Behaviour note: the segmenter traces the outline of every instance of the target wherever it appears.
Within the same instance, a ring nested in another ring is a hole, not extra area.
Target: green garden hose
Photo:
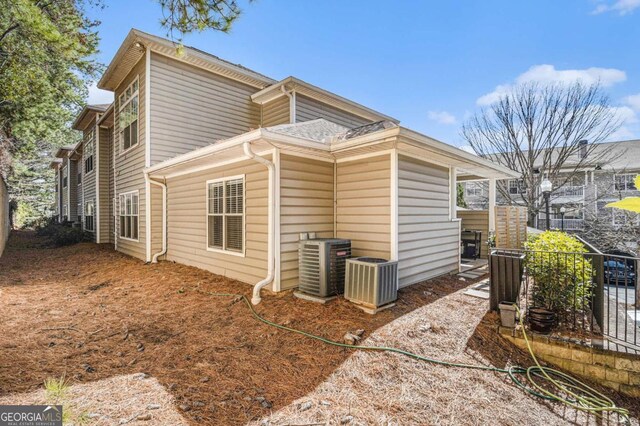
[[[537,397],[547,400],[559,402],[575,409],[602,417],[606,413],[618,414],[624,424],[630,423],[628,410],[617,406],[611,399],[584,383],[560,371],[539,365],[523,326],[522,327],[523,333],[527,347],[535,365],[526,368],[515,366],[505,369],[489,366],[447,362],[426,357],[394,347],[354,345],[338,342],[300,330],[275,323],[266,319],[257,313],[248,299],[243,294],[205,292],[199,289],[195,290],[201,293],[216,297],[231,297],[243,300],[254,317],[259,321],[276,328],[305,336],[333,346],[359,350],[397,353],[418,360],[449,367],[463,368],[488,371],[507,374],[516,386]],[[570,397],[564,397],[545,388],[537,380],[545,380]],[[534,388],[529,387],[519,379],[517,375],[525,375]],[[522,315],[518,316],[522,326]],[[516,305],[516,311],[520,312]]]

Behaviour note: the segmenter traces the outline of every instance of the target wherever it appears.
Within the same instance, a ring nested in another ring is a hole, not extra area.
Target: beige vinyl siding
[[[267,273],[268,203],[268,173],[266,167],[253,161],[243,161],[226,166],[168,179],[168,245],[167,260],[174,261],[208,270],[214,273],[252,284],[264,279]],[[245,174],[245,257],[217,252],[207,251],[206,181],[214,179]]]
[[[145,240],[146,236],[145,229],[145,184],[143,172],[145,165],[145,64],[145,58],[143,57],[115,91],[115,100],[114,117],[115,129],[114,142],[117,152],[115,161],[116,173],[116,197],[122,193],[139,190],[139,211],[138,222],[139,235],[138,242],[119,238],[119,220],[115,220],[118,250],[126,254],[145,260],[146,259]],[[119,96],[137,76],[139,83],[138,139],[138,144],[123,153],[120,139],[119,124]]]
[[[337,237],[352,240],[352,256],[370,256],[390,259],[390,157],[387,153],[383,155],[349,162],[342,162],[337,164]]]
[[[85,203],[94,200],[94,207],[97,207],[96,194],[97,166],[98,168],[98,147],[95,143],[95,139],[96,133],[94,132],[91,136],[91,130],[95,128],[93,124],[84,130],[83,155],[81,160],[83,171],[83,178],[82,176],[83,184],[83,219],[84,215]],[[85,172],[86,146],[90,141],[94,141],[93,170],[87,174]],[[94,214],[94,229],[97,229],[97,210]],[[96,241],[96,233],[94,232],[89,234],[94,242]],[[83,230],[85,225],[83,220]]]
[[[459,222],[449,220],[449,170],[445,168],[399,155],[398,166],[398,229],[399,286],[402,287],[458,269],[459,239]]]
[[[250,97],[257,89],[244,84],[157,54],[152,54],[151,65],[151,165],[229,137],[244,133],[259,127],[260,119],[260,106],[252,102]]]
[[[334,167],[333,163],[287,155],[280,155],[280,191],[281,267],[280,286],[282,290],[298,286],[298,250],[299,234],[305,232],[316,232],[318,238],[328,238],[333,237],[334,216],[333,201],[333,195],[334,185],[333,181]]]
[[[457,215],[461,220],[462,229],[477,231],[481,231],[481,258],[488,258],[488,251],[487,240],[489,233],[489,225],[488,210],[470,210],[468,211],[458,211]]]
[[[108,204],[108,216],[109,229],[108,242],[113,245],[115,241],[115,229],[114,206],[115,189],[114,186],[115,182],[114,175],[114,127],[112,127],[108,129],[107,128],[109,145],[108,160],[108,183],[109,187]]]
[[[151,192],[151,249],[152,255],[162,250],[162,214],[163,216],[162,207],[162,188],[157,185],[152,184],[150,188]]]
[[[296,93],[296,122],[302,122],[316,119],[323,118],[338,124],[351,128],[360,126],[371,122],[371,120],[366,119],[321,102]]]
[[[262,105],[262,127],[266,127],[290,123],[290,102],[288,96],[284,96]]]
[[[79,165],[77,161],[73,160],[69,160],[69,173],[68,178],[69,190],[69,219],[74,222],[78,221],[77,220],[78,214],[77,210],[78,196],[78,181],[77,177],[78,169]]]
[[[96,203],[96,211],[99,216],[99,229],[96,230],[100,233],[100,243],[108,243],[110,239],[109,237],[113,230],[110,226],[112,222],[111,208],[113,189],[110,185],[113,180],[109,178],[113,175],[111,167],[112,162],[111,129],[99,128],[99,146],[95,148],[98,153],[98,157],[96,162],[99,166],[97,171],[98,175],[99,189],[99,202]]]

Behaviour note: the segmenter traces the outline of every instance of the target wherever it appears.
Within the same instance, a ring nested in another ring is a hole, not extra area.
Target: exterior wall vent
[[[397,268],[398,264],[397,261],[388,261],[384,259],[365,257],[361,257],[347,260],[346,265],[345,292],[344,297],[352,302],[373,308],[377,308],[397,300],[398,277]]]
[[[304,293],[320,297],[327,297],[343,293],[344,287],[346,260],[351,257],[351,240],[319,238],[299,241],[299,290]]]

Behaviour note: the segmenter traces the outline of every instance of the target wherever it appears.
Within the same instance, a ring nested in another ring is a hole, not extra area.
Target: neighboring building
[[[456,217],[456,177],[479,176],[495,180],[519,176],[515,172],[398,125],[397,120],[293,77],[278,81],[187,46],[179,57],[172,42],[132,29],[97,86],[115,93],[115,103],[107,108],[87,106],[73,125],[84,134],[83,142],[66,151],[57,167],[60,181],[65,164],[75,161],[82,170],[80,197],[64,197],[65,187],[58,199],[63,207],[73,201],[82,206],[85,230],[93,227],[98,243],[112,242],[117,250],[149,262],[165,259],[195,266],[276,291],[298,286],[297,246],[301,233],[315,233],[319,237],[351,238],[353,254],[399,260],[400,287],[459,269],[460,222]],[[93,172],[87,172],[87,163],[93,154]],[[74,212],[66,207],[66,218]]]
[[[580,171],[569,178],[560,174],[558,182],[554,182],[554,188],[550,198],[550,228],[560,229],[564,223],[564,230],[579,231],[584,228],[585,220],[595,216],[610,222],[612,226],[617,226],[628,220],[636,221],[640,226],[640,215],[632,215],[616,209],[603,208],[607,203],[627,197],[640,195],[633,181],[635,176],[640,174],[640,139],[620,142],[599,143],[592,152],[592,156],[602,159],[602,153],[607,152],[605,165],[587,161]],[[462,182],[465,198],[468,208],[476,210],[488,209],[488,183],[482,180]],[[512,179],[499,182],[501,190],[497,192],[496,204],[523,205],[521,194],[528,190],[521,180]],[[542,211],[536,219],[536,226],[542,229],[545,225],[545,215]],[[567,169],[573,172],[572,159],[567,160]],[[561,214],[561,207],[565,208],[564,221]]]

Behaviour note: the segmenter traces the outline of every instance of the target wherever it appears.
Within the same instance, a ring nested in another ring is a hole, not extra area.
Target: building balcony
[[[559,188],[553,191],[553,197],[584,197],[584,186],[569,186],[565,185],[565,186]]]
[[[563,219],[559,219],[551,218],[550,221],[550,229],[560,230],[563,229],[566,231],[580,231],[584,229],[584,219],[567,218]],[[545,222],[544,218],[540,218],[538,222],[539,229],[545,229]]]

